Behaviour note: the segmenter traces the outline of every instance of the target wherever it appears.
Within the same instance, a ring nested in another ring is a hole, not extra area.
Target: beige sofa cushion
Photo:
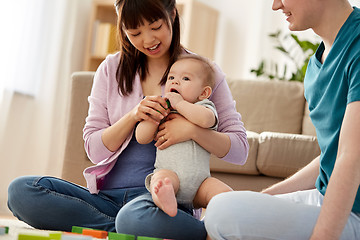
[[[260,133],[264,131],[291,133],[296,133],[300,134],[302,131],[302,125],[305,101],[303,94],[303,84],[296,82],[277,81],[239,80],[230,80],[229,85],[233,96],[236,102],[237,110],[241,113],[244,124],[247,130],[248,130]]]
[[[315,136],[311,136],[295,134],[291,134],[268,132],[262,132],[259,137],[259,146],[257,160],[257,167],[262,174],[274,177],[287,177],[293,174],[301,168],[305,166],[321,153]]]
[[[302,126],[302,134],[307,135],[309,135],[316,136],[316,130],[314,125],[313,124],[309,115],[310,113],[307,101],[305,104],[304,113],[303,121]]]
[[[257,175],[260,173],[257,169],[256,163],[258,148],[258,144],[259,134],[257,133],[248,131],[247,133],[247,137],[249,144],[249,151],[247,160],[245,164],[243,165],[237,165],[226,162],[219,159],[213,155],[211,155],[210,164],[211,173],[212,172],[234,173],[245,174],[253,175]]]

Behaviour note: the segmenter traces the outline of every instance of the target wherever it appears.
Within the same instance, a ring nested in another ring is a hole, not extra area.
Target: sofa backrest
[[[259,133],[266,131],[288,133],[303,134],[303,125],[306,129],[307,134],[310,134],[314,132],[311,128],[313,127],[311,123],[303,124],[305,105],[304,91],[303,84],[298,82],[294,82],[261,80],[230,80],[228,83],[233,96],[236,102],[236,108],[241,113],[244,124],[247,130]]]

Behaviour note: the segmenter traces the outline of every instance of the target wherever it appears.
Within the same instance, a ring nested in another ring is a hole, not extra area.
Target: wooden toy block
[[[21,231],[17,234],[15,236],[17,235],[17,238],[19,240],[61,240],[62,234],[62,232],[58,231],[50,231],[34,229],[21,229]],[[17,239],[15,238],[11,238],[12,240]],[[14,233],[11,234],[14,235]]]
[[[19,234],[18,236],[18,240],[50,240],[52,239],[48,236],[42,235],[26,234]]]
[[[62,233],[60,232],[56,232],[52,233],[49,233],[49,238],[52,240],[61,240],[62,238]]]
[[[72,231],[70,232],[82,234],[84,228],[85,229],[92,229],[90,228],[83,227],[77,226],[72,226]]]
[[[61,237],[61,240],[91,240],[94,239],[90,236],[83,235],[78,233],[72,233],[64,232]]]
[[[135,240],[135,236],[134,235],[122,234],[123,233],[108,232],[108,240]]]
[[[4,226],[0,225],[0,235],[4,235],[9,233],[9,227],[8,226]]]
[[[93,238],[105,239],[107,238],[108,232],[106,231],[90,229],[83,229],[82,234],[85,235],[95,237]]]
[[[160,238],[147,237],[143,236],[139,236],[138,235],[137,240],[164,240]]]

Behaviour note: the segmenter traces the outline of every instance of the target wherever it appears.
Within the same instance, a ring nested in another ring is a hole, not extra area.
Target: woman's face
[[[321,6],[318,5],[320,1],[316,0],[273,0],[272,8],[274,11],[281,10],[285,15],[286,19],[289,23],[289,29],[293,31],[300,31],[316,27],[316,23],[317,19],[321,12]],[[318,10],[315,9],[320,9]]]
[[[149,22],[145,20],[143,22],[144,24],[134,29],[124,29],[127,37],[133,46],[138,50],[143,53],[150,58],[160,58],[168,54],[172,39],[172,30],[168,27],[167,22],[163,19],[159,19],[153,22]]]

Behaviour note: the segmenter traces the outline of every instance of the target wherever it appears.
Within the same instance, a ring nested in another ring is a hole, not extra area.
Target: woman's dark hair
[[[168,66],[159,84],[164,84],[170,68],[180,54],[182,50],[180,42],[180,22],[175,0],[116,0],[115,6],[118,14],[117,28],[118,32],[118,39],[120,47],[120,60],[116,75],[120,94],[127,95],[133,91],[133,83],[137,72],[139,72],[141,82],[146,78],[148,72],[148,65],[146,55],[136,49],[129,41],[123,29],[132,29],[136,28],[142,24],[144,20],[151,22],[161,19],[164,19],[169,28],[172,29],[173,35],[169,51],[170,53],[170,57]]]

